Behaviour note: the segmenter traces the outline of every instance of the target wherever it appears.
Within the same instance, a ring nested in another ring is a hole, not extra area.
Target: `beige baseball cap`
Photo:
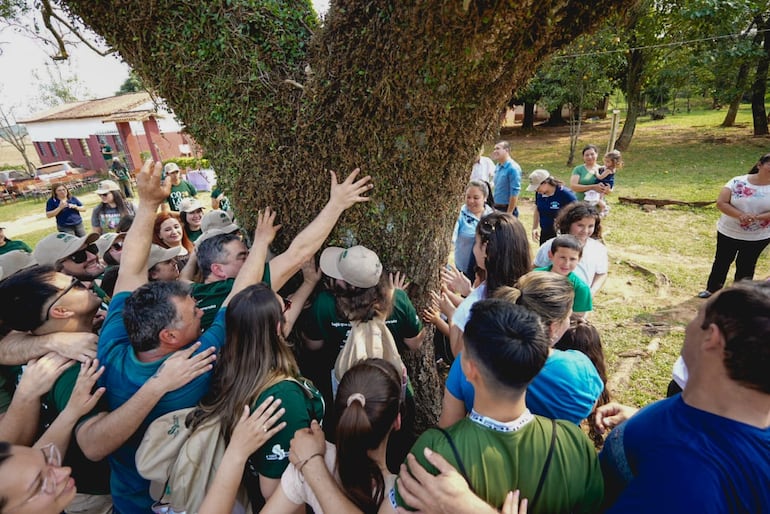
[[[1,255],[0,256],[0,268],[3,272],[0,272],[0,278],[9,276],[20,270],[37,264],[32,255],[23,250],[14,250]]]
[[[99,238],[99,234],[92,233],[80,238],[68,233],[58,232],[47,236],[38,242],[33,252],[33,256],[39,265],[55,266],[56,262],[69,256],[93,243]]]
[[[346,249],[337,247],[328,247],[322,252],[319,263],[323,273],[331,277],[342,280],[356,287],[363,288],[369,288],[378,284],[382,271],[382,265],[377,255],[372,251],[361,245]]]
[[[536,169],[530,174],[529,179],[530,184],[527,188],[527,191],[534,192],[544,181],[550,177],[550,173],[544,169]]]
[[[152,244],[147,264],[147,269],[150,269],[158,263],[167,261],[176,257],[180,254],[182,248],[181,246],[170,248],[164,248],[158,245]]]
[[[117,183],[111,180],[105,180],[100,182],[98,188],[95,192],[99,195],[105,194],[109,192],[120,191],[120,188]]]
[[[216,209],[218,210],[213,210],[205,214],[201,222],[201,230],[205,233],[212,229],[218,229],[225,233],[230,233],[238,230],[241,228],[234,223],[228,214],[224,211]]]

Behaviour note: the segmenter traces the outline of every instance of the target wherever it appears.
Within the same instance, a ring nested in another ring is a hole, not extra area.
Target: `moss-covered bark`
[[[65,0],[65,5],[106,39],[177,114],[208,153],[215,168],[223,175],[239,213],[248,222],[265,205],[276,206],[284,226],[281,246],[316,214],[328,196],[328,168],[345,174],[357,166],[375,179],[372,201],[345,213],[330,243],[363,244],[377,251],[388,268],[405,270],[417,285],[415,303],[421,306],[427,290],[436,286],[437,270],[449,253],[449,237],[472,161],[480,143],[496,136],[502,108],[515,88],[523,86],[545,55],[591,28],[613,9],[632,4],[633,0],[446,1],[442,0],[363,1],[345,0],[334,2],[321,28],[307,0],[217,0],[201,2],[178,0]],[[434,419],[439,409],[438,385],[432,365],[432,346],[410,363],[422,398],[420,418],[423,425]]]

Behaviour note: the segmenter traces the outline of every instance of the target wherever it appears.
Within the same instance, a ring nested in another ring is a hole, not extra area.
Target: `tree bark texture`
[[[62,0],[65,5],[104,38],[168,104],[207,153],[246,226],[254,225],[256,211],[268,205],[276,207],[284,227],[276,244],[278,251],[315,216],[328,197],[329,168],[344,177],[356,166],[375,178],[370,202],[346,211],[328,244],[362,244],[376,251],[388,270],[405,270],[416,284],[415,305],[423,307],[429,290],[437,287],[438,270],[449,254],[451,230],[462,201],[462,191],[480,144],[498,135],[500,111],[515,90],[524,85],[544,57],[586,31],[597,27],[602,19],[634,0],[544,1],[539,2],[412,0],[333,1],[321,27],[307,0],[217,0],[206,2],[175,0]],[[441,407],[434,373],[415,388],[431,390],[420,416],[429,423]],[[421,366],[433,369],[432,345],[425,345]]]
[[[741,101],[745,92],[749,71],[749,64],[744,61],[739,67],[736,79],[736,83],[735,87],[736,93],[730,101],[726,115],[721,125],[723,127],[730,127],[734,126]]]
[[[768,70],[770,63],[770,32],[765,32],[763,42],[763,55],[758,58],[751,96],[754,136],[769,135],[767,114],[765,106],[765,97],[767,86],[767,80]],[[770,30],[770,16],[766,19],[758,15],[756,24],[758,29]]]

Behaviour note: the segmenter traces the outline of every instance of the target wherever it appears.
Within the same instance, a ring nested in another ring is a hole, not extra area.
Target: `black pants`
[[[736,268],[734,278],[736,282],[743,279],[753,279],[758,258],[761,253],[770,243],[770,239],[751,241],[738,240],[717,232],[717,243],[715,257],[708,280],[706,289],[710,292],[715,292],[723,287],[731,264],[735,260]]]
[[[494,204],[494,208],[499,211],[506,212],[507,212],[509,205],[507,204]],[[519,215],[518,207],[515,207],[513,212],[512,214],[516,217],[520,216]]]

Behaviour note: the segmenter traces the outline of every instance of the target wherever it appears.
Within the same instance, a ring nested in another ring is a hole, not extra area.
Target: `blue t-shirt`
[[[66,227],[76,226],[82,223],[82,218],[78,210],[67,207],[56,215],[56,220],[57,226]],[[46,212],[49,212],[58,208],[61,202],[58,198],[49,198],[46,203]],[[82,204],[76,197],[72,196],[66,200],[67,203],[82,206]]]
[[[496,168],[494,182],[494,192],[493,196],[495,204],[505,205],[509,204],[510,198],[519,195],[521,187],[521,176],[522,170],[518,163],[513,160],[509,160],[502,164],[498,164]]]
[[[455,267],[464,272],[468,272],[475,241],[476,228],[480,219],[468,210],[466,205],[463,205],[454,229],[455,257]],[[495,211],[490,206],[485,204],[481,218]]]
[[[110,486],[116,512],[125,513],[149,512],[153,501],[149,494],[149,482],[140,476],[136,469],[135,454],[148,424],[163,414],[176,410],[195,406],[209,389],[212,372],[207,372],[181,388],[164,395],[133,436],[109,457],[112,474]],[[125,403],[158,369],[167,357],[153,362],[140,362],[133,350],[123,320],[123,312],[126,300],[131,294],[127,292],[121,292],[113,297],[98,341],[97,356],[105,370],[98,383],[105,387],[109,410],[115,410]],[[215,323],[198,339],[202,343],[196,354],[212,346],[218,350],[223,346],[225,338],[225,308],[219,310]]]
[[[603,390],[604,385],[593,364],[586,355],[576,350],[563,351],[554,349],[548,358],[544,367],[528,386],[526,394],[526,405],[532,413],[553,419],[562,419],[578,424],[589,415]],[[460,354],[458,354],[450,369],[446,382],[446,388],[454,397],[463,401],[468,412],[472,409],[475,393],[473,386],[464,375],[460,362]]]
[[[606,502],[610,503],[609,513],[644,513],[657,512],[681,514],[686,512],[711,513],[751,513],[770,512],[770,428],[761,429],[691,407],[685,403],[680,394],[670,398],[653,403],[613,430],[606,440],[600,459],[605,477]]]
[[[563,186],[558,186],[552,196],[546,196],[536,193],[535,201],[539,216],[539,221],[540,227],[544,230],[554,230],[554,221],[559,210],[563,207],[578,200],[572,190]]]

